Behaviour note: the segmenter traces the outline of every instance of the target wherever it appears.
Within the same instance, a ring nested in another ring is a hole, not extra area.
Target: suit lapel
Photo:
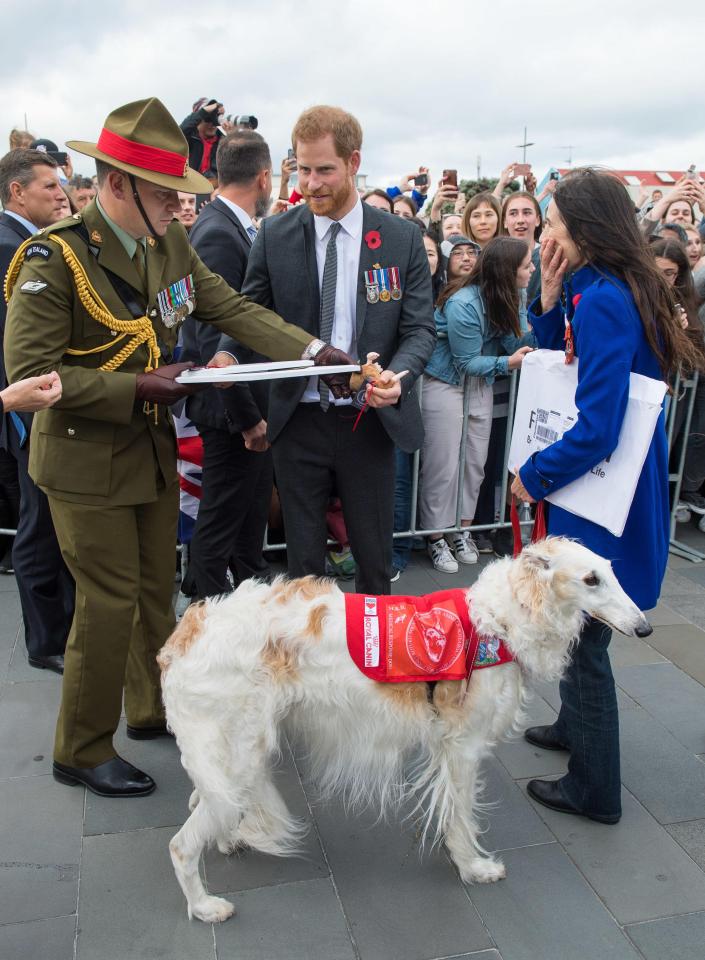
[[[219,203],[217,198],[210,203],[214,211],[226,217],[235,227],[239,235],[247,245],[248,249],[252,245],[252,241],[247,233],[240,220],[233,210],[225,203],[221,199]]]
[[[365,273],[373,268],[376,263],[381,263],[381,254],[382,248],[370,249],[365,239],[370,230],[375,230],[381,232],[381,220],[378,214],[378,209],[363,202],[363,220],[358,273],[356,307],[356,337],[359,342],[366,319],[367,307],[367,292],[365,282]]]
[[[33,235],[18,221],[13,217],[4,212],[0,216],[0,221],[17,235],[21,241],[28,239]]]
[[[303,213],[301,222],[304,238],[305,265],[308,277],[310,290],[310,300],[312,307],[311,315],[315,325],[315,333],[319,334],[320,312],[320,294],[318,270],[316,257],[314,220],[311,211],[307,208]]]

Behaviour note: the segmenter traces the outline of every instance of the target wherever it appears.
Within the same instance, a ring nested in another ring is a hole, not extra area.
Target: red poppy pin
[[[375,230],[370,230],[365,234],[364,239],[369,249],[374,250],[378,249],[382,243],[379,231]]]
[[[582,295],[582,294],[578,293],[573,296],[572,301],[573,307],[576,308],[581,299]]]

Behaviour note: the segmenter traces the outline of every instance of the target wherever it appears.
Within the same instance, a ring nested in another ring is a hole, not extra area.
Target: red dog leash
[[[514,542],[513,557],[515,558],[521,553],[523,546],[521,536],[521,528],[517,508],[517,498],[512,496],[510,515],[513,530]],[[544,504],[543,500],[537,503],[535,518],[531,536],[531,544],[546,538],[547,534],[545,517]]]

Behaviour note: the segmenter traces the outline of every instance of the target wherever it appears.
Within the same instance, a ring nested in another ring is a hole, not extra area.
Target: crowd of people
[[[155,789],[151,778],[117,756],[111,740],[120,717],[124,679],[129,738],[167,736],[154,657],[173,625],[172,596],[177,487],[171,409],[196,427],[202,446],[201,500],[182,591],[192,602],[221,595],[248,577],[270,575],[263,547],[267,527],[281,526],[289,575],[354,575],[357,592],[384,595],[403,574],[419,537],[393,536],[419,530],[432,567],[449,577],[484,553],[511,551],[503,527],[509,503],[501,503],[510,376],[537,345],[563,349],[565,322],[573,321],[583,394],[596,415],[573,450],[561,440],[522,468],[511,489],[531,504],[608,456],[618,439],[625,369],[668,378],[702,363],[705,271],[702,243],[705,186],[690,170],[667,195],[634,203],[614,176],[587,169],[548,182],[540,195],[531,168],[509,164],[492,191],[475,192],[446,169],[432,190],[431,172],[422,165],[393,186],[357,190],[363,132],[356,118],[335,107],[313,107],[298,118],[274,198],[271,154],[254,116],[227,118],[219,100],[200,98],[180,125],[153,99],[123,106],[109,116],[95,144],[77,143],[72,149],[96,160],[96,175],[75,175],[70,156],[51,142],[13,131],[9,151],[0,161],[0,259],[9,306],[0,308],[4,337],[1,377],[0,526],[18,530],[4,541],[2,570],[17,574],[30,664],[65,674],[55,753],[54,777],[111,796],[136,796]],[[548,529],[580,538],[598,552],[623,563],[622,579],[645,606],[656,602],[668,544],[665,433],[646,460],[651,492],[637,495],[631,522],[654,539],[648,589],[634,587],[637,561],[631,526],[620,543],[552,508]],[[538,801],[614,823],[619,814],[613,715],[578,756],[562,788],[533,787]],[[342,374],[195,388],[180,376],[192,366],[225,367],[268,359],[311,359],[315,365],[367,361],[374,374],[357,393]],[[699,387],[687,445],[681,508],[705,529],[705,393]],[[580,740],[575,675],[568,678],[559,724],[530,734],[542,746],[569,747]],[[604,655],[610,631],[592,622],[586,628],[582,668],[612,697],[614,686]],[[588,789],[593,749],[610,741],[604,779]],[[596,316],[593,333],[577,321],[566,291],[579,294]],[[607,389],[594,364],[610,336],[616,345]],[[411,517],[413,455],[421,452],[416,516]]]

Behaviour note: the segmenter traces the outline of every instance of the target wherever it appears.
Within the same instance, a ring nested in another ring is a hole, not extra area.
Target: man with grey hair
[[[247,578],[265,576],[269,569],[261,553],[271,497],[273,468],[265,430],[269,387],[265,381],[239,384],[225,391],[211,387],[188,399],[186,411],[199,430],[205,448],[200,506],[190,550],[190,565],[181,591],[199,599],[226,592],[229,588],[227,573],[229,568],[235,585]],[[252,130],[233,132],[221,140],[216,157],[219,186],[218,196],[203,209],[189,237],[194,248],[206,265],[225,279],[238,292],[241,288],[256,231],[252,220],[267,213],[272,187],[270,150],[264,138]],[[217,351],[220,335],[214,327],[198,322],[198,312],[184,321],[182,359],[205,366]],[[233,340],[233,353],[239,362],[257,362],[266,358]]]
[[[46,497],[28,474],[29,440],[33,414],[13,412],[0,416],[0,459],[3,471],[17,465],[20,493],[19,515],[12,557],[23,614],[26,646],[30,665],[62,674],[65,645],[73,616],[74,600],[74,585],[61,556]],[[3,280],[18,247],[39,230],[57,221],[62,215],[62,204],[66,196],[59,181],[57,161],[44,151],[18,149],[8,152],[0,161],[0,197],[4,210],[0,217],[0,270]],[[6,315],[5,297],[0,295],[0,391],[8,387],[2,345]]]

